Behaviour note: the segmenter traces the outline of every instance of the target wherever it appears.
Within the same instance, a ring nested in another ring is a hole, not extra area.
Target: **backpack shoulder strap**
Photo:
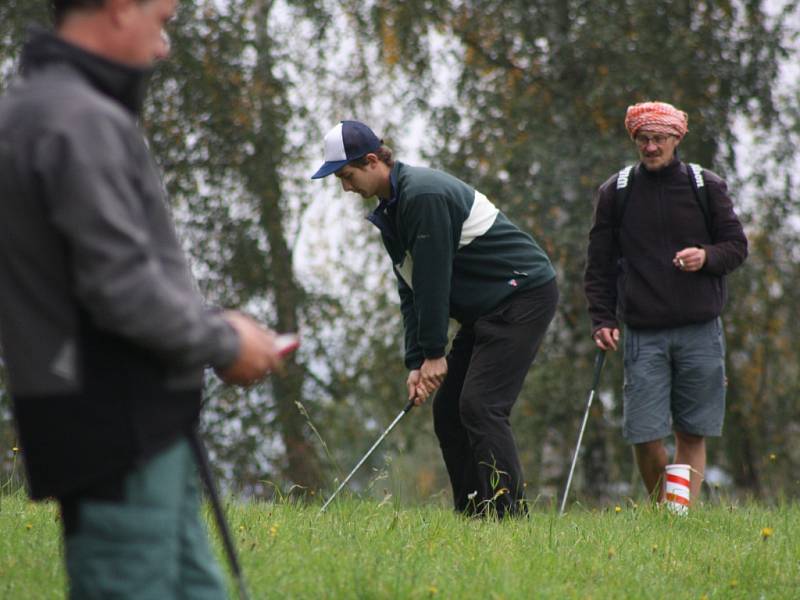
[[[622,220],[630,197],[634,172],[636,165],[628,165],[619,171],[616,184],[614,210],[614,226],[613,230],[615,242],[619,245],[619,232],[621,228]]]
[[[618,175],[617,184],[617,189],[623,189],[627,187],[634,165],[628,165],[619,171]]]
[[[704,180],[702,167],[696,163],[688,163],[689,178],[695,197],[703,216],[707,232],[713,239],[712,232],[709,205],[708,191]]]

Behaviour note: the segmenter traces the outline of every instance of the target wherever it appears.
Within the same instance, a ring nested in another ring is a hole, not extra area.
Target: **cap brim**
[[[351,160],[342,160],[340,161],[331,161],[325,162],[311,178],[312,179],[317,179],[325,177],[337,171],[341,168],[348,164]]]

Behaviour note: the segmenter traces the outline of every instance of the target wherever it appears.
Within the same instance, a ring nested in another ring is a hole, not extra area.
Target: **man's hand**
[[[416,385],[416,390],[415,405],[419,406],[421,404],[441,386],[447,374],[447,362],[445,357],[431,359],[426,359],[419,370],[419,380]]]
[[[606,328],[608,327],[600,329],[595,332],[593,338],[598,348],[605,351],[608,350],[617,350],[617,344],[620,338],[620,332],[618,328]]]
[[[241,313],[234,311],[227,311],[222,315],[230,325],[237,331],[240,341],[239,352],[234,362],[225,369],[216,371],[219,377],[226,383],[247,386],[255,384],[271,372],[282,368],[282,362],[279,349],[275,342],[276,334],[263,326],[253,319]]]
[[[673,263],[675,267],[683,271],[690,272],[698,271],[704,266],[706,259],[706,252],[704,248],[690,247],[677,252],[673,259]]]
[[[417,407],[421,402],[418,402],[419,395],[418,392],[418,388],[420,381],[420,369],[410,370],[406,383],[408,392],[408,401],[414,400]]]

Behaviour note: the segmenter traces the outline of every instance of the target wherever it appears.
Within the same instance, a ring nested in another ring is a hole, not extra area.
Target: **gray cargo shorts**
[[[649,330],[624,328],[624,366],[623,433],[629,443],[636,444],[662,439],[674,431],[706,437],[721,436],[725,409],[725,343],[721,319],[717,318],[705,323],[666,329]]]

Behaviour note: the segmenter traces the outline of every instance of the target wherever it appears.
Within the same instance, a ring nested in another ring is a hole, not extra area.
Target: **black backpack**
[[[632,187],[631,183],[638,164],[630,165],[619,171],[615,193],[614,222],[614,238],[619,248],[619,234],[624,214],[630,195]],[[688,163],[689,169],[689,179],[696,200],[703,215],[706,229],[713,240],[710,217],[708,193],[703,176],[703,169],[698,163]]]

